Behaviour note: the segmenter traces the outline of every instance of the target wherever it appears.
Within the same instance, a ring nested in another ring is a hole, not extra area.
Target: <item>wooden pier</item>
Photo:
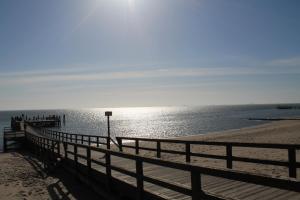
[[[300,145],[283,145],[271,144],[200,142],[177,140],[167,140],[136,138],[118,138],[119,146],[109,149],[109,145],[110,138],[97,136],[74,134],[42,129],[37,130],[31,127],[26,131],[27,141],[33,152],[37,154],[44,163],[47,169],[51,169],[58,161],[65,168],[70,171],[99,192],[99,188],[106,194],[118,196],[118,198],[133,199],[247,199],[300,199],[300,181],[292,177],[297,177],[297,170],[300,166],[296,159],[296,150],[300,149]],[[237,146],[247,148],[276,148],[289,151],[287,162],[282,161],[262,160],[247,158],[240,158],[233,155],[232,148]],[[266,165],[279,165],[288,168],[290,178],[288,177],[273,177],[266,175],[261,175],[231,169],[233,162],[245,162],[258,163]],[[226,147],[226,155],[222,156],[210,155],[192,152],[190,150],[191,145],[217,145]],[[224,168],[203,167],[190,163],[191,158],[199,156],[225,160],[225,164]],[[168,142],[182,144],[187,148],[179,152],[163,149],[163,144]],[[159,158],[165,153],[182,155],[186,158],[186,162],[179,162],[175,160],[167,160]],[[139,151],[143,150],[153,151],[156,155],[152,157],[139,156]],[[141,142],[155,142],[155,148],[143,147]],[[122,140],[132,140],[134,145],[130,144],[124,144]],[[135,150],[130,153],[124,151],[124,147]]]
[[[41,117],[41,119],[38,115],[37,117],[28,118],[23,116],[11,117],[11,127],[5,127],[3,130],[3,151],[5,152],[9,150],[13,150],[18,148],[22,148],[24,143],[25,137],[25,126],[42,127],[60,127],[61,125],[61,118],[58,116],[53,115],[45,117]]]

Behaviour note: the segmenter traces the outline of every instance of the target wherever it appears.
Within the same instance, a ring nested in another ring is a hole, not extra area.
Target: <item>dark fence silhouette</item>
[[[120,191],[125,188],[134,187],[134,193],[128,195],[138,195],[133,198],[140,199],[162,199],[149,191],[144,190],[144,183],[147,182],[172,190],[185,195],[191,196],[193,200],[198,199],[221,199],[203,192],[201,182],[201,175],[209,175],[233,180],[278,188],[298,192],[300,192],[300,182],[293,179],[283,178],[276,178],[236,171],[231,169],[217,169],[197,166],[189,163],[181,163],[163,160],[156,158],[143,157],[138,155],[138,150],[143,148],[136,145],[137,154],[130,154],[119,151],[115,151],[105,148],[99,148],[91,142],[97,140],[97,136],[91,136],[87,135],[77,136],[77,141],[75,134],[60,133],[57,131],[43,131],[44,136],[40,136],[30,133],[26,133],[27,142],[33,151],[45,164],[46,168],[51,169],[59,160],[68,163],[68,167],[79,173],[83,173],[89,178],[96,179],[97,175],[103,178],[98,178],[97,181],[102,182],[110,191],[118,188]],[[191,187],[168,182],[159,178],[144,175],[144,164],[149,164],[184,171],[190,174]],[[123,158],[131,160],[135,162],[135,171],[131,171],[122,167],[111,164],[111,156]],[[231,143],[199,142],[199,144],[212,145],[233,145],[264,148],[274,148],[274,146],[269,144],[251,144],[247,145],[239,143]],[[136,186],[129,186],[129,184],[112,176],[112,170],[132,177],[136,179]],[[188,146],[194,143],[175,140],[163,140],[134,138],[121,138],[126,140],[133,139],[137,144],[141,141],[154,141],[158,143],[165,142],[184,143]],[[105,159],[102,161],[94,159],[91,155],[97,152],[103,154]],[[294,146],[276,145],[276,147],[285,149],[287,147],[296,149],[300,146]],[[105,168],[105,172],[99,172],[95,166],[101,166]],[[120,150],[128,146],[121,143],[119,137]],[[155,148],[156,151],[171,153],[160,148]],[[84,154],[78,152],[78,148],[85,149]],[[87,162],[83,163],[78,161],[79,157]],[[236,158],[231,155],[231,161]],[[194,156],[190,151],[190,156]],[[81,139],[86,137],[90,139]],[[82,141],[86,143],[81,145]],[[70,156],[74,157],[71,160]]]
[[[4,127],[3,130],[3,151],[5,152],[9,150],[14,150],[20,147],[22,147],[23,141],[24,143],[24,138],[25,134],[23,131],[17,130],[13,128],[9,127]]]
[[[300,168],[300,163],[297,162],[296,155],[297,152],[300,148],[300,144],[283,144],[261,143],[252,143],[230,142],[197,141],[192,141],[172,139],[158,139],[144,138],[122,137],[116,137],[118,144],[119,150],[123,152],[123,148],[127,148],[134,149],[136,154],[139,154],[139,150],[144,150],[156,152],[156,157],[161,158],[161,153],[166,153],[180,155],[184,155],[186,162],[190,162],[192,157],[199,157],[217,159],[226,161],[226,166],[228,169],[232,169],[234,161],[251,163],[256,164],[272,165],[277,166],[287,167],[289,172],[289,177],[293,178],[297,178],[297,169]],[[42,129],[42,133],[52,138],[57,139],[61,141],[73,142],[77,143],[90,145],[94,145],[98,147],[101,145],[106,145],[109,150],[110,148],[110,142],[114,141],[109,138],[104,136],[99,136],[78,134],[74,134],[57,131]],[[283,161],[266,159],[261,159],[233,156],[233,147],[250,148],[256,149],[260,148],[269,149],[279,149],[286,150],[288,153],[287,161]],[[191,151],[191,145],[201,145],[218,146],[222,146],[226,148],[226,155],[218,155],[199,153]],[[180,151],[167,149],[162,149],[161,147],[163,143],[181,144],[185,146],[184,150]],[[150,147],[144,147],[140,146],[140,142],[151,142],[156,144],[154,148]],[[128,143],[124,143],[124,141],[128,142],[132,141],[135,145],[131,145]]]
[[[94,145],[98,147],[101,145],[106,145],[106,146],[109,150],[110,146],[110,139],[109,137],[101,136],[90,135],[82,134],[77,134],[69,133],[58,131],[46,129],[40,129],[40,133],[45,136],[50,137],[57,140],[64,142],[69,142],[74,143],[85,144],[89,146]]]
[[[296,153],[299,148],[300,150],[300,145],[286,144],[255,143],[228,142],[199,141],[191,141],[171,139],[157,139],[143,138],[121,137],[116,137],[121,152],[124,148],[128,148],[135,149],[135,153],[139,155],[139,150],[145,150],[152,151],[156,152],[156,157],[160,158],[162,153],[165,153],[181,155],[185,155],[186,162],[190,162],[192,156],[199,157],[217,159],[226,160],[226,168],[232,169],[233,161],[245,162],[250,163],[270,165],[287,167],[289,170],[289,177],[296,178],[297,176],[297,168],[300,168],[300,163],[296,159]],[[258,149],[256,148],[275,149],[280,149],[287,150],[288,154],[288,158],[287,161],[270,160],[262,159],[250,158],[234,156],[233,153],[233,147],[251,148]],[[191,145],[201,145],[218,146],[222,146],[226,148],[226,155],[217,155],[207,154],[201,153],[191,152]],[[161,147],[162,143],[166,143],[181,144],[185,146],[183,151],[172,150],[162,149]],[[148,147],[141,147],[139,142],[151,142],[156,144],[154,148]],[[134,142],[134,146],[128,144],[124,144],[123,140]]]

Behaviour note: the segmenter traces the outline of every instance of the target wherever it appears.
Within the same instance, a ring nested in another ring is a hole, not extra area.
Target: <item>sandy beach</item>
[[[22,152],[11,152],[9,153],[0,153],[0,199],[7,200],[23,200],[28,199],[32,200],[55,199],[99,199],[99,197],[91,190],[77,180],[61,169],[56,170],[55,172],[48,175],[43,172],[38,161],[30,156],[30,154]]]
[[[91,199],[95,198],[94,193],[74,179],[66,178],[66,174],[59,170],[48,176],[42,171],[36,160],[26,153],[0,153],[0,190],[1,194],[0,199],[61,199],[65,198],[70,199]],[[184,137],[179,139],[192,140],[224,141],[268,143],[275,143],[300,144],[300,121],[282,121],[274,122],[258,126],[203,135]],[[237,156],[259,158],[279,160],[287,160],[287,152],[283,150],[252,149],[248,148],[233,148],[233,155]],[[237,170],[270,175],[278,177],[288,177],[288,172],[287,168],[281,167],[233,162],[233,168]],[[212,159],[192,157],[192,163],[197,165],[222,168],[227,164],[223,161]],[[224,155],[225,151],[224,147],[210,146],[192,146],[192,152],[200,152],[218,155]],[[176,156],[169,154],[163,153],[161,158],[180,162],[184,162],[184,156]],[[162,144],[162,149],[174,149],[179,150],[185,147],[181,145]],[[141,154],[145,156],[154,156],[153,152],[141,151]],[[142,143],[141,146],[151,146],[151,143]],[[298,152],[297,159],[299,162],[300,157]],[[124,150],[127,152],[133,152],[126,149]]]

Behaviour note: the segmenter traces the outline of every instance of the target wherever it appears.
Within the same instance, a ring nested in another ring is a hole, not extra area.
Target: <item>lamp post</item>
[[[110,116],[112,116],[112,111],[106,111],[105,114],[106,117],[107,115],[107,120],[108,134],[107,145],[107,149],[110,149],[110,139],[111,141],[110,132]]]

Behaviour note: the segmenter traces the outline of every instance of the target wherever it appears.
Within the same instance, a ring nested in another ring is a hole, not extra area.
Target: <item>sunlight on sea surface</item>
[[[104,135],[107,131],[107,127],[106,122],[107,119],[104,115],[105,110],[109,110],[113,112],[113,116],[111,118],[111,132],[113,136],[117,135],[132,136],[155,137],[165,137],[170,125],[175,123],[174,115],[179,112],[186,108],[168,107],[140,107],[136,108],[101,108],[87,109],[79,111],[68,111],[71,112],[75,112],[69,116],[65,127],[62,127],[63,130],[77,132],[78,130],[87,131],[87,130],[93,134],[99,134]],[[77,123],[80,121],[82,123]]]

